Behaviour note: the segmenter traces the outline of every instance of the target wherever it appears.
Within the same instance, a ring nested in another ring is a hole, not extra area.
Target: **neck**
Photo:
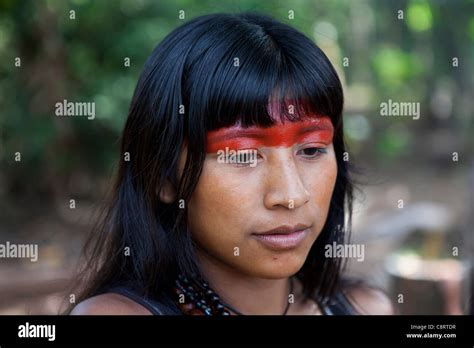
[[[222,263],[201,250],[198,250],[198,260],[200,268],[210,287],[218,294],[222,301],[228,304],[243,314],[252,315],[281,315],[284,311],[288,304],[289,286],[288,278],[278,279],[269,279],[254,277],[243,274],[232,268]]]

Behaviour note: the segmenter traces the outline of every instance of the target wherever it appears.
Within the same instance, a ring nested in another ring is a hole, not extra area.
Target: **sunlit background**
[[[26,259],[0,258],[0,314],[57,314],[60,298],[64,295],[86,235],[111,183],[118,155],[118,138],[125,121],[133,90],[144,62],[155,45],[177,26],[194,17],[214,12],[236,12],[250,10],[266,13],[303,31],[323,49],[338,70],[345,89],[345,132],[349,149],[349,160],[359,171],[352,242],[365,245],[365,261],[349,260],[348,272],[386,290],[400,314],[472,314],[472,260],[474,253],[473,221],[474,163],[473,145],[474,75],[474,1],[337,1],[331,0],[243,1],[156,1],[152,0],[88,1],[0,0],[0,243],[35,243],[39,245],[39,257],[37,263]],[[92,120],[82,117],[56,117],[54,105],[64,100],[95,102],[97,116]],[[420,116],[382,116],[381,103],[420,103]]]

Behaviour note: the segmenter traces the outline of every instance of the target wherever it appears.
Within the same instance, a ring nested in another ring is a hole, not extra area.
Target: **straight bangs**
[[[255,126],[268,127],[279,121],[297,121],[307,117],[329,116],[336,131],[340,127],[343,104],[343,95],[341,83],[333,67],[322,51],[313,42],[292,28],[283,24],[273,25],[274,20],[260,15],[256,18],[251,13],[235,18],[231,15],[219,26],[214,27],[215,32],[209,30],[203,40],[208,46],[204,53],[198,50],[198,56],[190,55],[184,90],[185,100],[190,109],[190,122],[200,123],[188,126],[208,131],[237,124],[243,127]],[[221,38],[219,32],[226,33]]]

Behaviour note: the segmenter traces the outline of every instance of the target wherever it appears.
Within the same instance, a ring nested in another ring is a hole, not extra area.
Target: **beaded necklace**
[[[181,310],[186,315],[205,315],[209,316],[214,315],[230,315],[234,313],[238,315],[245,315],[232,306],[222,301],[218,295],[211,289],[206,281],[202,280],[199,281],[194,278],[189,279],[183,275],[179,275],[175,282],[175,291],[177,298],[176,302]],[[290,301],[287,301],[286,307],[282,315],[286,315],[290,306]],[[289,294],[293,293],[293,280],[290,276],[290,287]]]

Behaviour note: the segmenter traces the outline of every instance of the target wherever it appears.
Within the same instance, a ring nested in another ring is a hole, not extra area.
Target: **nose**
[[[272,160],[268,162],[266,181],[267,188],[264,199],[264,204],[267,209],[275,209],[283,207],[287,209],[295,209],[305,204],[309,201],[310,195],[306,189],[299,170],[291,154],[288,154],[288,149],[278,149],[279,153],[273,156]]]

